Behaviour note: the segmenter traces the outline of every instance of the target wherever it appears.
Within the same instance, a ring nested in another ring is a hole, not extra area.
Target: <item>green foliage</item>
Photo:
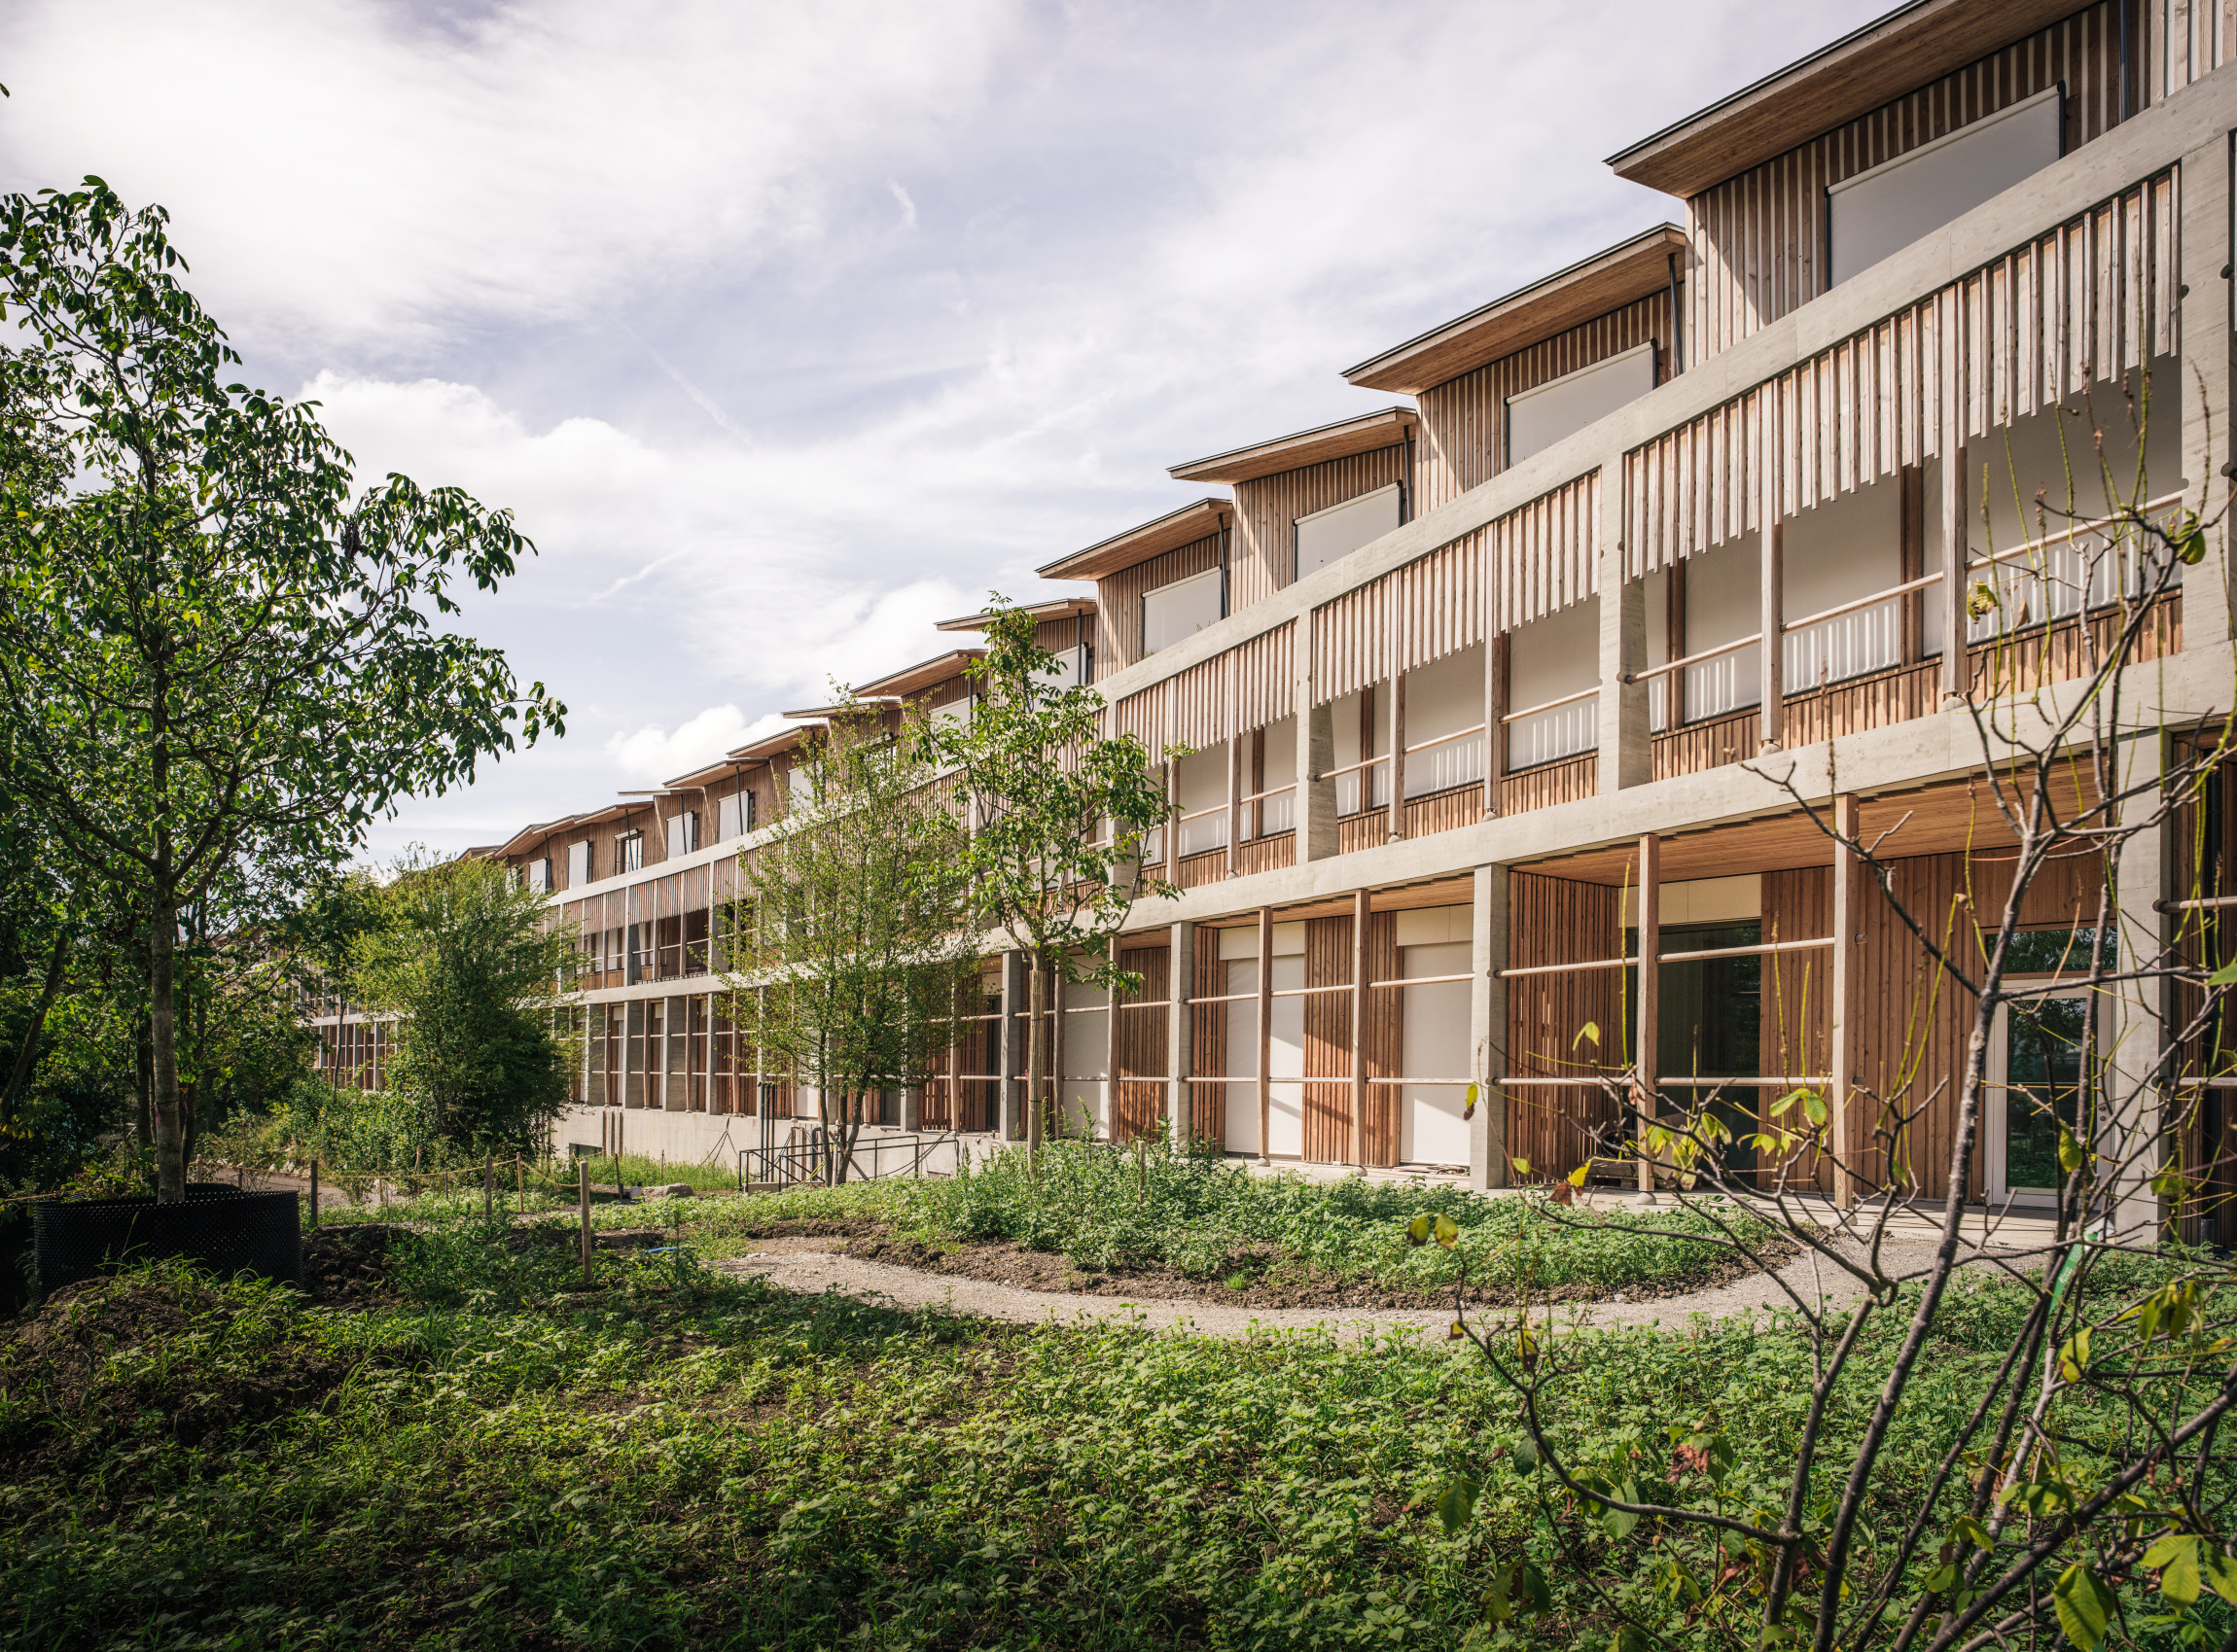
[[[1055,1140],[1044,1147],[1037,1175],[1020,1152],[1009,1150],[953,1178],[892,1184],[886,1220],[932,1239],[1006,1240],[1103,1269],[1167,1264],[1193,1278],[1223,1278],[1240,1256],[1281,1256],[1326,1273],[1426,1291],[1456,1283],[1465,1266],[1475,1283],[1517,1292],[1580,1286],[1602,1292],[1695,1273],[1715,1257],[1700,1239],[1715,1232],[1709,1221],[1690,1213],[1626,1213],[1617,1227],[1581,1211],[1564,1211],[1555,1222],[1540,1194],[1483,1197],[1454,1186],[1257,1175],[1209,1156],[1186,1154],[1147,1142],[1123,1148]],[[1425,1210],[1435,1247],[1407,1244],[1407,1222]]]
[[[227,379],[238,357],[184,286],[160,208],[131,211],[97,178],[79,190],[0,198],[0,759],[12,807],[32,816],[78,880],[131,915],[147,945],[155,1122],[163,1196],[180,1196],[191,1134],[176,1058],[175,922],[249,851],[273,863],[332,864],[398,796],[470,781],[479,759],[560,724],[563,709],[538,685],[522,695],[501,653],[433,624],[455,612],[457,580],[491,591],[532,548],[509,519],[453,489],[424,490],[399,475],[356,493],[350,457],[322,429],[315,410]]]
[[[729,912],[731,1016],[752,1029],[766,1065],[817,1089],[825,1131],[827,1178],[844,1177],[863,1112],[844,1102],[920,1083],[933,1063],[953,1048],[966,994],[976,985],[980,954],[965,909],[968,872],[966,839],[915,725],[891,735],[876,713],[848,705],[802,751],[809,800],[739,862],[738,893]]]
[[[971,826],[966,855],[972,913],[985,928],[1003,932],[1036,960],[1074,971],[1071,978],[1108,982],[1116,972],[1107,950],[1146,885],[1138,872],[1145,836],[1168,819],[1174,808],[1151,767],[1152,756],[1133,734],[1102,735],[1103,698],[1091,685],[1054,686],[1059,661],[1038,643],[1038,621],[998,595],[986,609],[985,655],[968,668],[979,695],[969,720],[928,728],[926,742],[937,762],[959,769]],[[1171,893],[1153,879],[1147,893]],[[1084,954],[1084,968],[1070,958]]]
[[[385,1313],[299,1309],[283,1291],[162,1271],[100,1285],[0,1347],[0,1646],[113,1645],[118,1625],[153,1622],[177,1642],[279,1645],[1182,1646],[1752,1646],[1764,1557],[1738,1541],[1720,1555],[1674,1546],[1670,1528],[1649,1518],[1622,1529],[1554,1481],[1485,1371],[1406,1335],[1343,1342],[1325,1332],[1197,1338],[1117,1324],[992,1326],[762,1287],[600,1250],[597,1291],[569,1291],[570,1245],[489,1246],[463,1215],[400,1240],[408,1306]],[[1804,1424],[1808,1349],[1781,1328],[1729,1320],[1686,1331],[1560,1334],[1579,1378],[1542,1417],[1551,1443],[1612,1486],[1764,1508]],[[1908,1422],[1867,1502],[1874,1532],[1900,1531],[1971,1393],[2026,1318],[2024,1295],[1987,1283],[1960,1290]],[[2237,1615],[2212,1589],[2178,1606],[2134,1568],[2094,1572],[2120,1645],[2217,1645]],[[1830,1428],[1821,1489],[1845,1474],[1860,1395],[1884,1374],[1897,1339],[1871,1333]]]
[[[387,888],[390,921],[360,935],[354,948],[353,996],[368,1007],[397,1016],[395,1053],[385,1079],[400,1101],[421,1109],[429,1135],[525,1152],[541,1142],[565,1103],[577,1048],[572,1033],[572,988],[582,961],[571,926],[553,925],[542,895],[515,884],[503,864],[465,857],[439,864],[412,864]]]

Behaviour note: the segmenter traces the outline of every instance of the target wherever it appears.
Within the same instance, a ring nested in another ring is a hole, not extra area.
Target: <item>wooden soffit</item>
[[[960,676],[971,662],[983,657],[984,650],[962,649],[948,651],[871,682],[854,685],[852,692],[858,702],[868,703],[883,699],[898,707],[902,698]],[[785,716],[826,716],[825,712],[789,713]]]
[[[1608,164],[1623,179],[1682,197],[1690,196],[1899,98],[2084,8],[2074,0],[1913,0],[1827,47],[1608,158]]]
[[[1312,464],[1387,447],[1403,441],[1418,421],[1411,408],[1392,407],[1366,415],[1171,467],[1168,474],[1181,480],[1235,483],[1291,471]]]
[[[1670,285],[1670,255],[1686,251],[1687,239],[1681,227],[1666,222],[1518,290],[1344,371],[1346,381],[1363,388],[1415,395],[1593,320]]]
[[[1094,597],[1079,596],[1047,603],[1021,606],[1020,612],[1040,622],[1097,613],[1097,601]],[[991,621],[991,616],[984,612],[937,622],[935,629],[944,632],[982,632]]]
[[[1968,850],[1995,853],[2009,849],[2015,841],[1986,782],[1955,783],[1879,794],[1859,800],[1862,839],[1882,858],[1900,859]],[[1664,835],[1660,845],[1660,876],[1665,883],[1831,864],[1832,845],[1824,828],[1796,810]],[[1637,842],[1627,841],[1512,867],[1516,871],[1614,886],[1637,881]],[[2085,773],[2063,769],[2056,780],[2053,806],[2067,818],[2096,793]],[[1829,818],[1821,804],[1817,817],[1829,825]]]
[[[1206,498],[1039,568],[1038,573],[1044,579],[1100,579],[1213,535],[1225,525],[1232,507],[1225,500]]]

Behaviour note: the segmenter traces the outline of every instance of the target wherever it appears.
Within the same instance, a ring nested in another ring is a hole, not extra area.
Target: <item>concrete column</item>
[[[1645,582],[1623,580],[1621,549],[1613,544],[1603,545],[1600,575],[1600,695],[1598,707],[1598,791],[1604,793],[1646,783],[1651,778],[1651,754],[1649,739],[1647,684],[1623,681],[1646,667]]]
[[[2182,160],[2182,335],[2184,346],[2179,384],[2153,383],[2149,416],[2155,424],[2181,410],[2184,476],[2191,506],[2210,517],[2231,492],[2225,468],[2237,452],[2230,434],[2232,359],[2237,353],[2237,281],[2233,281],[2231,138],[2219,136]],[[2222,534],[2210,533],[2204,562],[2184,572],[2186,584],[2195,595],[2183,607],[2184,648],[2194,651],[2229,641],[2229,560]],[[2148,493],[2153,496],[2171,492],[2173,478],[2149,476]]]
[[[1167,1106],[1171,1141],[1184,1144],[1193,1139],[1192,1101],[1192,1007],[1188,1001],[1193,997],[1193,956],[1195,924],[1182,921],[1169,927],[1169,985],[1166,1014],[1168,1054]]]
[[[1478,1085],[1477,1100],[1471,1123],[1469,1186],[1481,1190],[1507,1185],[1509,1171],[1506,1096],[1498,1087],[1507,1075],[1508,984],[1500,973],[1507,967],[1510,930],[1509,869],[1499,864],[1474,868],[1472,910],[1473,955],[1470,999],[1472,1066],[1469,1073]]]
[[[905,1133],[916,1133],[922,1129],[922,1108],[923,1091],[921,1086],[905,1086],[901,1093],[901,1108],[900,1129]]]
[[[1269,1163],[1270,1120],[1270,1068],[1272,998],[1272,941],[1273,916],[1271,907],[1261,907],[1257,934],[1258,956],[1257,1044],[1257,1092],[1259,1126],[1259,1163]]]
[[[1370,895],[1364,889],[1355,893],[1352,934],[1352,982],[1350,1118],[1350,1140],[1352,1163],[1364,1172],[1367,1162],[1364,1140],[1367,1090],[1365,1031],[1368,1002],[1368,957],[1367,939],[1370,916]]]
[[[1023,953],[1014,949],[1004,952],[1002,959],[998,1084],[999,1116],[996,1134],[1000,1141],[1013,1141],[1022,1137],[1024,1050],[1022,1035],[1026,989]]]
[[[1406,777],[1405,746],[1407,737],[1405,705],[1406,693],[1405,674],[1394,669],[1391,679],[1390,705],[1387,722],[1389,749],[1386,833],[1393,841],[1404,837],[1404,795]],[[1392,630],[1394,653],[1399,630],[1394,622]]]
[[[1966,502],[1966,462],[1961,416],[1956,392],[1961,358],[1959,336],[1963,307],[1949,295],[1937,304],[1938,357],[1942,387],[1938,456],[1940,486],[1937,502],[1943,558],[1941,629],[1942,689],[1945,698],[1963,698],[1971,687],[1966,656],[1966,603],[1969,548]]]
[[[1332,707],[1313,704],[1314,664],[1310,615],[1293,621],[1293,705],[1297,744],[1296,766],[1297,791],[1293,812],[1296,825],[1296,859],[1298,863],[1332,858],[1338,852],[1334,780],[1319,778],[1334,764]]]
[[[1487,623],[1484,650],[1485,674],[1484,681],[1485,764],[1483,815],[1488,819],[1500,814],[1500,783],[1506,767],[1506,739],[1508,638],[1503,634],[1492,634]]]
[[[1780,514],[1779,451],[1773,418],[1776,397],[1767,389],[1759,394],[1756,477],[1759,531],[1760,624],[1760,745],[1763,750],[1776,750],[1785,745],[1783,630],[1783,533]]]
[[[1858,1192],[1858,1174],[1868,1140],[1868,1121],[1860,1115],[1864,1102],[1855,1091],[1864,960],[1857,949],[1862,937],[1862,901],[1866,872],[1854,848],[1859,836],[1858,802],[1852,794],[1833,799],[1831,824],[1837,835],[1833,853],[1832,904],[1832,945],[1829,974],[1830,1038],[1829,1102],[1833,1135],[1833,1193],[1842,1209],[1854,1205]]]
[[[2166,1002],[2162,983],[2137,980],[2111,988],[2099,1013],[2106,1070],[2098,1149],[2111,1184],[2106,1191],[2115,1232],[2124,1242],[2148,1242],[2157,1235],[2160,1202],[2148,1183],[2162,1162],[2160,1087],[2166,1043]],[[2166,895],[2165,828],[2142,829],[2122,844],[2114,890],[2118,932],[2115,968],[2123,974],[2151,967],[2163,952],[2166,920],[2156,908]],[[2119,743],[2120,786],[2134,798],[2122,812],[2137,820],[2156,807],[2156,784],[2163,771],[2164,733],[2155,726]],[[2140,796],[2137,788],[2153,788]]]
[[[1656,1111],[1659,1072],[1658,1032],[1659,917],[1659,837],[1648,832],[1639,841],[1636,1078],[1634,1099],[1643,1115],[1638,1126],[1637,1186],[1640,1193],[1653,1192],[1653,1161],[1647,1139],[1647,1125]]]

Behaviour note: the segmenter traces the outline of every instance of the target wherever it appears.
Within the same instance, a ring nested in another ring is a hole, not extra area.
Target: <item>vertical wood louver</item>
[[[1771,479],[1779,512],[1789,516],[1939,453],[1942,407],[1953,397],[1969,439],[2179,350],[2176,176],[2170,169],[2071,219],[2065,225],[1625,455],[1625,573],[1635,579],[1758,528],[1756,456],[1765,418],[1778,471]],[[1943,342],[1955,332],[1956,381],[1944,383]]]

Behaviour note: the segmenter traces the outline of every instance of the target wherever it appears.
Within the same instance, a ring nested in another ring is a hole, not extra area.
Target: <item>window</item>
[[[1651,340],[1603,361],[1541,384],[1507,400],[1508,463],[1511,466],[1550,446],[1654,389],[1656,381],[1656,344]]]
[[[744,835],[753,828],[753,802],[751,793],[742,790],[719,800],[718,809],[719,841],[725,841]]]
[[[591,861],[592,857],[592,845],[587,839],[571,844],[568,849],[568,879],[570,888],[580,888],[592,882]]]
[[[666,855],[668,859],[675,859],[693,852],[699,847],[698,832],[698,816],[696,812],[686,810],[672,817],[666,822]]]
[[[1296,578],[1299,579],[1351,553],[1401,526],[1401,488],[1393,483],[1334,506],[1295,519]]]
[[[528,862],[526,869],[526,888],[539,893],[550,893],[552,886],[550,859],[547,856]]]
[[[1832,285],[1844,281],[1903,249],[2058,159],[2063,152],[2063,83],[1827,189],[1829,262]]]
[[[788,795],[792,806],[804,808],[812,804],[814,797],[814,777],[811,769],[804,764],[796,764],[787,769]]]
[[[1223,571],[1216,568],[1146,593],[1143,599],[1143,653],[1153,653],[1183,640],[1223,618],[1224,601]]]
[[[632,831],[616,837],[614,841],[614,875],[621,875],[640,870],[643,864],[643,837],[640,831]]]

